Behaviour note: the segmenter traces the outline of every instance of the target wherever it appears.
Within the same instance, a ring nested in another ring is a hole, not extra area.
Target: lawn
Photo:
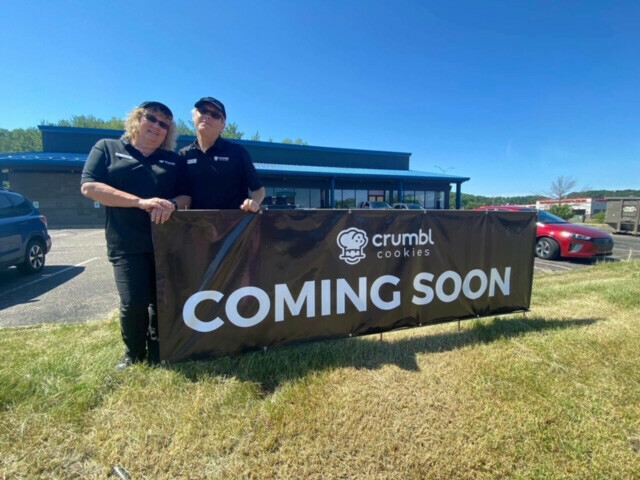
[[[41,478],[109,478],[118,466],[133,478],[300,479],[635,479],[640,478],[640,262],[618,262],[560,274],[536,276],[531,313],[455,323],[353,339],[317,343],[202,362],[188,362],[155,369],[138,365],[121,374],[113,371],[122,351],[116,317],[88,325],[0,330],[0,479]]]

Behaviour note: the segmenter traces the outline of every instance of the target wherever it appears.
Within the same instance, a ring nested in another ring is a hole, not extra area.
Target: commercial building
[[[352,208],[364,201],[408,202],[417,203],[428,209],[461,208],[461,184],[470,179],[466,177],[410,170],[410,153],[348,149],[238,140],[233,140],[248,149],[267,192],[267,202],[292,204],[300,208]],[[80,174],[91,147],[101,138],[119,138],[123,131],[66,127],[39,126],[43,139],[43,152],[31,153],[0,153],[1,180],[4,187],[22,193],[34,202],[52,226],[101,226],[104,220],[104,207],[81,196],[79,188]],[[178,140],[178,149],[192,143],[196,137],[182,135]]]
[[[553,199],[537,200],[535,208],[541,210],[548,210],[555,205],[566,205],[572,208],[574,212],[574,214],[582,220],[589,220],[593,214],[607,211],[607,203],[605,199],[601,198],[566,198],[561,200]]]

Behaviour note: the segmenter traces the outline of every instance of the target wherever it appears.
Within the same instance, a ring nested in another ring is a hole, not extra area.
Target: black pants
[[[114,271],[116,285],[120,298],[120,314],[121,332],[125,347],[125,354],[135,361],[141,361],[148,357],[150,362],[157,362],[159,358],[159,348],[158,337],[154,257],[152,253],[117,256],[110,258]]]

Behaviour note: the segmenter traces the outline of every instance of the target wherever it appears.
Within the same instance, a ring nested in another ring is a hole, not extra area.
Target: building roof
[[[255,163],[256,169],[261,173],[277,174],[301,176],[324,176],[350,177],[391,178],[399,179],[401,178],[419,180],[428,180],[452,183],[469,181],[469,177],[464,177],[435,173],[412,170],[402,170],[355,168],[333,167],[298,165],[290,165],[259,163]]]
[[[255,146],[259,146],[263,148],[305,151],[317,151],[331,153],[348,153],[362,155],[382,155],[394,157],[410,157],[412,153],[389,151],[356,149],[350,148],[332,147],[308,145],[302,145],[289,143],[258,141],[239,139],[229,139],[232,141],[246,147]],[[97,135],[101,138],[118,138],[125,132],[121,130],[72,127],[65,127],[46,125],[39,125],[38,128],[41,132],[72,135]],[[196,140],[196,136],[188,135],[179,135],[178,140],[188,144],[192,143]]]
[[[253,162],[259,174],[313,177],[337,177],[341,178],[356,177],[364,177],[382,179],[401,179],[421,181],[432,181],[452,183],[461,183],[469,180],[469,177],[463,177],[444,174],[411,170],[373,169],[367,168],[351,168],[327,166],[294,165],[265,163]],[[0,167],[4,168],[11,167],[65,168],[82,169],[89,154],[71,153],[37,152],[25,152],[23,153],[6,153],[0,154]]]
[[[411,153],[301,145],[244,140],[227,139],[244,147],[254,160],[266,163],[320,166],[336,166],[358,168],[372,168],[398,170],[409,170]],[[38,126],[42,134],[43,148],[46,152],[77,153],[83,154],[88,153],[98,140],[105,138],[120,138],[124,132],[119,130],[48,126]],[[193,143],[197,137],[182,135],[177,138],[177,150]]]
[[[49,167],[60,168],[58,167],[82,168],[89,154],[67,153],[31,152],[21,152],[19,153],[0,153],[0,167],[4,168],[9,167]]]

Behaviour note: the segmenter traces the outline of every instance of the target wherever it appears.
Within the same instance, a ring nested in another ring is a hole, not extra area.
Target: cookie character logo
[[[337,237],[337,245],[341,248],[342,252],[339,258],[350,265],[354,265],[366,257],[365,253],[363,251],[368,242],[368,238],[366,232],[357,228],[353,227],[340,232]]]

